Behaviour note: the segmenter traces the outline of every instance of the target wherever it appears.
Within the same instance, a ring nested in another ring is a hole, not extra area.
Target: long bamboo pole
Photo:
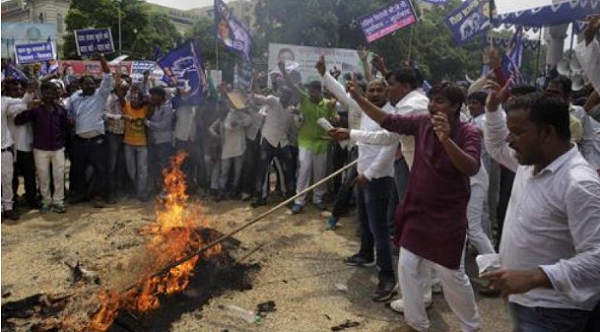
[[[206,245],[200,248],[194,252],[174,262],[169,264],[148,277],[151,278],[156,277],[168,272],[173,268],[186,262],[219,244],[236,234],[262,220],[269,215],[292,202],[297,198],[309,192],[315,188],[327,182],[344,171],[354,166],[358,163],[357,159],[324,178],[292,197],[284,201],[237,228]],[[136,287],[140,283],[137,283],[126,288],[123,292],[126,292]]]

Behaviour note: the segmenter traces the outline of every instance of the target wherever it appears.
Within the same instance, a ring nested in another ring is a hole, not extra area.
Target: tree
[[[360,0],[308,0],[304,1],[286,0],[259,0],[255,10],[257,22],[255,41],[255,54],[262,54],[268,51],[268,42],[310,46],[356,48],[367,43],[357,22],[359,17],[389,3],[389,0],[364,1]],[[390,69],[399,67],[401,62],[408,59],[417,60],[426,78],[433,83],[443,80],[464,80],[467,73],[472,78],[480,76],[482,55],[486,45],[483,36],[461,47],[457,46],[448,28],[444,25],[443,20],[448,13],[461,4],[461,0],[451,0],[444,6],[433,6],[430,10],[421,11],[418,2],[413,1],[420,21],[412,26],[395,32],[368,45],[370,50],[384,57]],[[531,50],[526,50],[523,59],[523,75],[528,79],[534,70],[537,53],[533,54]]]
[[[114,0],[73,0],[65,20],[68,32],[72,32],[77,29],[110,27],[117,52],[111,56],[118,56],[119,11],[121,15],[121,28],[122,52],[135,59],[152,59],[155,52],[155,47],[161,47],[163,51],[168,51],[182,41],[181,36],[165,14],[157,13],[151,13],[143,0],[123,0],[119,2]],[[65,56],[72,59],[77,58],[76,46],[73,33],[65,36]]]

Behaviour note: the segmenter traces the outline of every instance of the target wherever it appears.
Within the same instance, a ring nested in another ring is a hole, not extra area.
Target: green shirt
[[[303,116],[303,121],[299,130],[298,141],[299,147],[307,149],[319,154],[326,153],[330,142],[327,138],[327,134],[325,130],[320,127],[316,121],[320,118],[325,118],[329,120],[336,114],[335,109],[331,109],[329,106],[329,100],[323,98],[320,103],[316,104],[311,101],[309,96],[303,92],[300,107],[300,109]]]

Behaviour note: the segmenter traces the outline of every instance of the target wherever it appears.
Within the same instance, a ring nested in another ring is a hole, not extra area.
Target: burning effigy
[[[168,312],[159,314],[166,324],[182,312],[198,309],[212,297],[229,288],[242,290],[252,288],[246,272],[252,267],[239,265],[224,249],[223,243],[217,243],[198,254],[197,250],[221,237],[221,233],[209,228],[209,222],[203,215],[203,206],[198,202],[190,202],[186,193],[185,177],[180,167],[187,157],[186,153],[179,153],[171,159],[171,166],[163,171],[165,193],[155,203],[155,220],[141,229],[140,234],[147,237],[142,258],[136,257],[141,268],[136,269],[135,283],[124,289],[111,288],[103,285],[80,283],[71,293],[52,295],[39,294],[16,302],[9,302],[2,306],[2,321],[3,329],[18,331],[120,331],[143,330],[144,326],[156,326],[162,323],[152,321],[153,314],[166,301],[171,301],[168,306],[162,306]],[[173,297],[190,289],[189,294],[179,299]]]

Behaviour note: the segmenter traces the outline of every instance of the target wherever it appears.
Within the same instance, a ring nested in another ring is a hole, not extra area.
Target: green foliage
[[[356,48],[366,43],[358,22],[359,17],[389,2],[389,0],[308,0],[304,1],[286,0],[259,0],[256,9],[256,19],[255,54],[262,56],[268,49],[268,42],[300,45],[348,48]],[[452,10],[460,5],[461,0],[451,0],[446,6],[433,6],[430,10],[421,11],[418,2],[413,1],[419,16],[419,22],[411,27],[396,32],[368,45],[370,50],[384,57],[390,69],[399,67],[402,62],[409,59],[418,61],[427,79],[433,82],[438,82],[445,79],[452,80],[463,80],[466,74],[473,78],[478,77],[480,72],[483,50],[487,46],[481,37],[462,47],[456,45],[449,30],[443,23],[443,18]],[[533,79],[537,51],[525,50],[522,70],[525,77]],[[412,46],[409,51],[412,36]]]
[[[165,53],[182,41],[181,36],[165,14],[150,12],[144,2],[140,0],[121,0],[120,7],[118,2],[114,0],[73,0],[66,18],[67,31],[71,32],[77,29],[111,27],[116,53],[110,56],[118,56],[119,42],[119,11],[121,15],[121,29],[122,53],[127,54],[134,59],[152,59],[156,46],[160,46]],[[77,59],[76,46],[73,33],[65,36],[65,47],[64,51],[66,58]]]

